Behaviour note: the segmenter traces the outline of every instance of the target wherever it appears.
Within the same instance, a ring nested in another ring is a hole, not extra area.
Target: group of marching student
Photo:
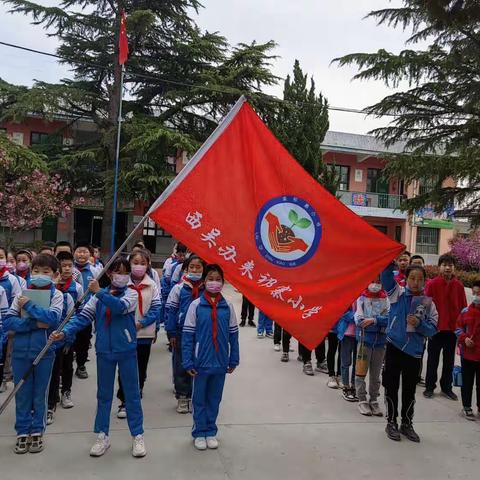
[[[477,413],[480,418],[480,281],[472,285],[473,301],[468,307],[464,286],[455,276],[455,259],[447,254],[438,258],[439,276],[428,281],[422,257],[404,252],[377,278],[373,280],[359,298],[343,315],[328,335],[328,350],[325,363],[325,339],[315,350],[317,362],[315,370],[329,375],[327,386],[334,389],[341,388],[344,400],[358,403],[358,411],[364,416],[384,416],[378,400],[383,382],[387,421],[386,432],[388,438],[399,442],[402,434],[414,443],[421,440],[413,427],[416,384],[425,385],[423,396],[432,399],[436,386],[440,352],[444,353],[440,384],[442,396],[454,401],[458,399],[452,388],[456,346],[461,350],[461,373],[462,415],[469,420],[475,420],[472,404],[473,387],[476,382]],[[257,336],[273,338],[275,351],[283,350],[281,362],[289,362],[290,334],[276,324],[274,330],[271,320],[260,311]],[[311,359],[312,352],[300,344],[298,360],[304,363],[303,371],[308,376],[314,375]],[[426,379],[421,377],[424,353],[428,353]],[[401,408],[399,412],[399,393],[401,389]],[[397,422],[399,414],[401,418],[400,429]]]
[[[117,367],[118,371],[118,418],[126,418],[132,438],[132,455],[139,458],[146,455],[143,425],[142,398],[150,352],[161,323],[165,322],[173,355],[173,374],[178,413],[193,411],[193,430],[194,446],[200,450],[218,448],[216,424],[226,373],[232,373],[239,363],[238,328],[233,307],[221,295],[224,279],[222,269],[216,265],[207,265],[195,255],[186,256],[186,248],[179,243],[172,256],[165,264],[161,282],[158,274],[151,266],[150,253],[142,243],[135,245],[130,256],[116,259],[101,278],[102,267],[90,245],[81,243],[73,249],[67,241],[53,246],[46,245],[38,254],[29,250],[19,250],[12,256],[0,247],[0,340],[11,338],[12,347],[11,362],[15,385],[21,380],[49,339],[53,342],[47,353],[35,367],[16,394],[16,424],[17,439],[14,451],[18,454],[41,452],[44,448],[43,436],[47,425],[53,422],[57,403],[67,410],[74,406],[71,394],[74,356],[77,362],[76,376],[80,379],[89,378],[85,367],[93,325],[97,363],[97,406],[94,427],[97,438],[90,451],[91,456],[100,457],[110,448],[109,432],[111,407]],[[49,307],[36,305],[25,290],[47,290],[50,296]],[[56,330],[72,309],[75,313],[62,330]]]

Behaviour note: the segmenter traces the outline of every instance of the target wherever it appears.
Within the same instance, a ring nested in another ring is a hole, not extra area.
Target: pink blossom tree
[[[480,229],[467,237],[455,237],[451,242],[451,252],[456,258],[460,267],[465,270],[471,270],[480,271]]]

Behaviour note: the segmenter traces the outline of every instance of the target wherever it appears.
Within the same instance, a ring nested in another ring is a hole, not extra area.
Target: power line
[[[109,70],[113,70],[112,66],[84,60],[67,58],[56,54],[26,47],[19,45],[6,42],[0,41],[0,45],[25,51],[32,53],[50,57],[74,64],[82,65]],[[224,87],[217,87],[210,85],[191,84],[162,78],[158,76],[134,72],[130,72],[126,71],[126,76],[134,76],[147,79],[154,80],[169,84],[191,88],[197,88],[222,93],[236,93],[234,88]],[[328,106],[328,110],[350,113],[361,114],[366,115],[367,113],[363,110],[344,107]],[[273,101],[280,103],[290,103],[286,101],[270,95],[265,95],[265,97]],[[385,114],[381,116],[394,116],[396,115]],[[240,90],[238,93],[242,93]]]

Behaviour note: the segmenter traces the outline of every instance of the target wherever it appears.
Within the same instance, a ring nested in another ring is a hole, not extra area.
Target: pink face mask
[[[223,287],[223,283],[219,281],[208,281],[207,283],[206,281],[205,287],[208,292],[211,293],[215,294],[220,293]]]
[[[7,261],[3,259],[1,259],[0,262],[0,269],[6,267],[7,265]]]
[[[147,270],[147,266],[143,265],[132,265],[131,269],[132,277],[137,278],[143,278],[145,275]]]
[[[17,270],[21,272],[28,270],[29,266],[30,265],[26,262],[18,262],[16,266]]]

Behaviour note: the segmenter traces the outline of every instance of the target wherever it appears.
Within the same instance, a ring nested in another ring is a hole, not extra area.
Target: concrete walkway
[[[188,479],[202,480],[233,479],[265,480],[356,479],[478,479],[480,470],[480,421],[471,424],[459,416],[460,404],[437,396],[430,400],[424,399],[419,388],[417,395],[416,429],[422,438],[422,444],[415,444],[403,439],[399,444],[388,440],[384,434],[385,420],[361,417],[355,404],[345,402],[338,391],[326,388],[327,375],[320,374],[310,377],[303,375],[294,351],[291,362],[283,365],[270,340],[256,338],[256,330],[246,327],[241,330],[241,366],[227,381],[220,416],[219,451],[195,452],[190,438],[191,416],[176,415],[171,383],[170,360],[163,335],[153,349],[144,401],[146,440],[149,453],[145,459],[133,459],[130,453],[131,441],[125,421],[115,419],[116,401],[112,416],[111,449],[102,459],[89,458],[89,449],[95,438],[91,431],[95,409],[96,384],[93,351],[88,368],[91,377],[87,380],[74,380],[73,397],[75,408],[69,411],[58,408],[55,422],[48,430],[45,450],[42,454],[18,456],[11,451],[14,443],[14,407],[13,403],[0,419],[0,480],[20,480],[38,478],[51,480]],[[230,288],[225,292],[234,302],[239,313],[241,297]]]

